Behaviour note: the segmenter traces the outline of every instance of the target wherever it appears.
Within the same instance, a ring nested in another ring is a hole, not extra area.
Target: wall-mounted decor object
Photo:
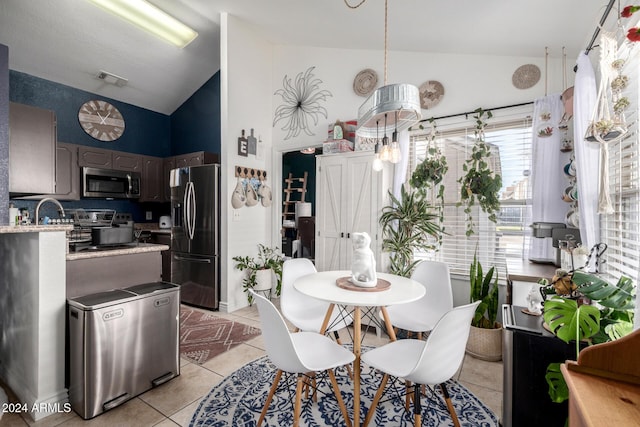
[[[527,89],[532,87],[540,81],[541,73],[539,67],[533,64],[525,64],[516,69],[512,76],[512,82],[514,86],[519,89]]]
[[[247,157],[249,153],[248,146],[248,140],[245,136],[245,130],[243,129],[239,138],[238,136],[238,155],[241,156]]]
[[[125,122],[123,116],[115,106],[106,101],[100,100],[92,100],[84,103],[80,108],[78,114],[78,119],[80,124],[85,132],[92,137],[100,141],[109,142],[114,141],[121,137],[125,129]]]
[[[283,119],[284,124],[281,129],[287,132],[284,140],[298,136],[302,132],[310,136],[316,135],[310,130],[310,123],[312,120],[314,125],[318,125],[318,117],[321,115],[327,118],[327,110],[320,104],[333,95],[327,90],[321,90],[320,87],[322,80],[315,78],[313,71],[316,67],[310,67],[307,71],[299,73],[293,82],[286,74],[283,79],[283,88],[278,90],[273,94],[278,95],[282,98],[283,103],[277,107],[274,115],[273,126]]]
[[[231,200],[231,204],[234,209],[238,209],[244,206],[251,207],[260,203],[265,207],[271,206],[272,198],[272,193],[270,187],[265,184],[267,177],[267,172],[263,170],[240,166],[235,166],[235,176],[237,179],[237,183],[232,194]]]
[[[370,69],[364,69],[357,74],[354,79],[353,85],[353,89],[356,94],[364,97],[370,95],[377,86],[378,82],[378,78],[377,74],[374,70]]]
[[[257,140],[254,135],[254,131],[253,127],[250,131],[250,135],[247,137],[248,149],[248,153],[251,154],[256,155],[257,153]]]
[[[440,102],[444,95],[444,86],[440,82],[433,80],[428,81],[419,86],[421,109],[430,109],[436,106]]]

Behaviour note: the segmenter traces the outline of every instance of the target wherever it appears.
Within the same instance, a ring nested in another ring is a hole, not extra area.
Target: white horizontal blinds
[[[497,225],[488,220],[478,205],[473,208],[473,218],[475,225],[475,234],[466,237],[466,215],[463,206],[456,206],[460,199],[460,185],[458,181],[464,174],[463,166],[470,155],[475,138],[474,130],[475,122],[471,117],[462,117],[437,124],[438,133],[435,142],[437,146],[446,157],[448,170],[443,181],[445,186],[445,207],[444,224],[446,233],[443,237],[441,249],[437,253],[417,254],[419,258],[434,258],[446,262],[454,274],[467,275],[477,244],[480,261],[485,270],[492,265],[497,265],[502,281],[506,272],[506,257],[523,258],[528,247],[529,229],[531,214],[530,202],[531,196],[528,173],[531,169],[531,123],[532,105],[496,112],[485,129],[485,141],[492,146],[493,157],[490,162],[491,168],[503,175],[503,187],[501,193],[501,210]],[[423,130],[412,131],[410,171],[425,158],[430,129],[426,123]],[[432,203],[437,201],[431,193]]]
[[[624,111],[629,131],[624,138],[618,141],[609,143],[609,183],[610,195],[614,213],[609,215],[600,215],[601,241],[607,244],[608,248],[603,257],[606,261],[600,269],[616,279],[623,275],[632,278],[636,284],[640,279],[640,201],[639,126],[638,122],[640,99],[640,71],[640,46],[635,43],[630,44],[626,43],[622,46],[630,52],[623,52],[622,57],[627,59],[621,74],[628,76],[628,86],[624,89],[623,94],[629,100],[630,104]]]

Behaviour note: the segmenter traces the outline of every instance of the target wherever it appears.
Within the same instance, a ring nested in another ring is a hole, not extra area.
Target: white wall
[[[235,165],[267,170],[268,185],[272,185],[272,178],[280,175],[273,173],[270,153],[271,149],[272,79],[272,46],[246,23],[233,16],[223,13],[221,19],[221,150],[222,199],[221,268],[222,285],[220,311],[232,311],[247,305],[247,300],[241,286],[242,274],[234,268],[232,257],[239,255],[256,255],[258,243],[271,244],[271,208],[265,208],[261,204],[251,207],[243,207],[237,210],[231,207],[231,196],[237,181],[235,177]],[[266,151],[262,161],[252,155],[245,157],[237,155],[237,141],[243,128],[248,136],[251,128],[255,129],[255,135],[260,137]]]
[[[327,138],[327,126],[337,120],[357,119],[357,109],[366,99],[355,94],[352,87],[355,74],[366,68],[373,68],[378,74],[380,85],[384,84],[383,51],[335,49],[295,46],[271,45],[250,26],[236,17],[222,14],[221,81],[223,200],[223,271],[222,310],[232,311],[247,304],[241,289],[241,273],[235,270],[231,256],[255,254],[258,242],[280,246],[282,184],[280,174],[282,167],[282,153],[310,146],[318,146]],[[559,47],[554,56],[550,55],[547,68],[544,58],[433,54],[392,51],[388,53],[388,83],[411,83],[417,86],[428,80],[436,80],[444,84],[445,96],[433,110],[423,110],[423,118],[473,111],[478,107],[489,108],[532,101],[547,94],[561,93],[563,89],[562,60]],[[332,96],[320,104],[326,109],[327,117],[319,114],[317,124],[310,118],[312,136],[302,132],[298,137],[285,139],[284,120],[273,124],[274,112],[283,100],[275,92],[282,88],[285,75],[291,80],[313,66],[314,77],[322,81],[318,89],[331,91]],[[232,168],[237,164],[266,169],[270,177],[268,182],[274,192],[271,210],[259,206],[239,209],[240,218],[234,221],[230,197],[236,182]],[[248,131],[253,126],[267,149],[263,161],[251,156],[247,158],[237,156],[237,139],[242,128]],[[512,85],[512,73],[523,64],[535,63],[541,70],[541,80],[530,89],[521,90]],[[568,86],[573,84],[575,58],[567,58]]]

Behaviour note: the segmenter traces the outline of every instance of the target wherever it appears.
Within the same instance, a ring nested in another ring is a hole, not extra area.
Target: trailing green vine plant
[[[427,197],[427,191],[431,188],[437,201],[435,208],[438,209],[440,233],[438,233],[438,248],[442,242],[442,235],[445,231],[444,224],[444,197],[445,187],[442,182],[448,170],[446,158],[439,149],[436,142],[437,131],[434,118],[430,118],[431,130],[427,142],[426,156],[422,162],[418,164],[411,176],[410,181],[411,186],[424,197]]]
[[[465,173],[458,181],[461,185],[460,200],[458,206],[465,205],[466,225],[466,235],[471,236],[474,232],[474,226],[472,210],[476,202],[484,212],[488,214],[488,219],[495,223],[500,209],[499,193],[502,186],[502,176],[492,170],[489,165],[489,160],[491,156],[491,146],[485,142],[484,131],[486,124],[485,119],[490,119],[492,115],[491,111],[486,111],[479,107],[473,112],[477,113],[473,117],[476,122],[474,133],[475,139],[471,155],[462,166]]]

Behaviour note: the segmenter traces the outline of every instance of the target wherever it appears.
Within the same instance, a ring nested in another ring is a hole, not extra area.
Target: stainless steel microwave
[[[140,198],[140,185],[141,177],[140,173],[136,172],[112,170],[89,167],[82,167],[82,197],[87,198],[127,199]]]

